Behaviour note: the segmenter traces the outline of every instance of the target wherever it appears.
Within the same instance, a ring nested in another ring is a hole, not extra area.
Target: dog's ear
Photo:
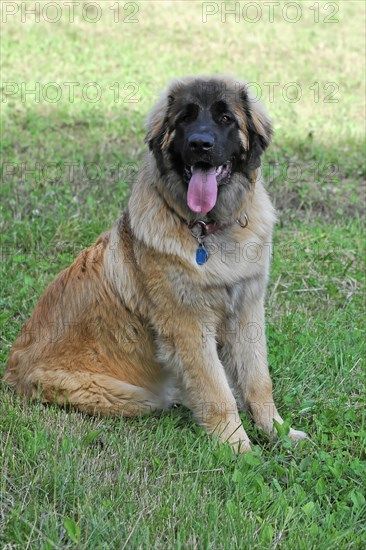
[[[157,144],[161,149],[164,138],[169,128],[169,114],[170,108],[174,100],[174,96],[166,93],[162,95],[150,114],[147,123],[147,133],[145,137],[145,143],[147,143],[151,152],[155,149],[154,145]]]
[[[246,122],[248,134],[248,147],[247,168],[249,173],[260,167],[261,163],[260,157],[263,153],[270,143],[273,131],[270,119],[262,103],[258,100],[254,99],[247,85],[243,85],[240,92],[240,100],[246,116]]]

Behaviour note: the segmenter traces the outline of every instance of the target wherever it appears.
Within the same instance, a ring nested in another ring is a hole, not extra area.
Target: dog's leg
[[[268,435],[275,434],[274,420],[281,424],[284,422],[278,412],[273,399],[272,390],[272,383],[268,369],[265,330],[263,300],[260,299],[244,308],[238,320],[231,319],[223,333],[224,341],[220,355],[224,364],[237,387],[244,404],[249,406],[256,424],[262,428]],[[289,436],[293,441],[305,438],[306,433],[290,428]]]
[[[148,414],[155,410],[163,408],[162,400],[150,391],[144,388],[129,384],[109,376],[91,372],[71,371],[56,368],[51,370],[40,366],[33,369],[22,383],[17,385],[17,392],[32,398],[40,398],[43,402],[54,403],[61,405],[70,405],[83,412],[90,414],[132,416],[139,416]],[[10,372],[5,380],[11,385],[13,385]]]
[[[187,323],[182,320],[176,319],[175,324],[178,330],[172,335],[161,338],[159,348],[159,356],[168,367],[175,372],[183,392],[180,401],[192,411],[198,423],[204,427],[208,433],[218,437],[221,442],[228,442],[236,453],[242,453],[250,450],[250,444],[249,439],[241,423],[235,399],[231,391],[222,365],[218,357],[215,338],[204,339],[203,324],[190,318]]]

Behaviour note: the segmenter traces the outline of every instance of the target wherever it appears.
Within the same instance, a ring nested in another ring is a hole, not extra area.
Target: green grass
[[[301,2],[302,18],[297,24],[286,23],[279,11],[272,24],[265,15],[259,23],[221,22],[220,14],[203,23],[201,2],[139,2],[138,24],[115,23],[107,2],[100,3],[103,17],[96,25],[83,21],[77,8],[74,23],[68,22],[66,11],[58,24],[21,22],[18,14],[2,25],[2,98],[8,81],[31,88],[57,82],[64,93],[57,103],[9,94],[2,106],[1,252],[2,256],[1,313],[1,375],[13,340],[48,282],[120,215],[144,152],[144,120],[158,93],[171,77],[187,74],[227,72],[260,84],[275,127],[274,141],[264,160],[264,179],[279,212],[271,275],[266,304],[270,363],[278,406],[284,417],[310,434],[311,440],[292,448],[285,433],[274,446],[243,416],[243,422],[254,444],[253,453],[237,458],[211,440],[195,425],[189,412],[180,407],[156,417],[128,420],[91,418],[75,412],[24,402],[3,385],[0,390],[0,547],[9,550],[67,548],[97,549],[146,548],[281,548],[292,549],[364,548],[366,544],[365,369],[363,231],[364,134],[363,121],[364,8],[361,2],[339,2],[338,23],[323,23],[326,2],[320,2],[320,23],[314,23],[313,2]],[[103,91],[100,102],[85,102],[79,89],[95,80]],[[281,91],[289,81],[300,84],[303,96],[295,104],[283,99]],[[328,81],[338,84],[337,103],[324,103],[324,86]],[[64,82],[79,82],[74,103],[67,100]],[[270,103],[266,82],[281,82]],[[120,82],[121,100],[115,104],[110,86]],[[320,82],[320,102],[314,102],[314,82]],[[123,101],[132,90],[139,102]],[[137,88],[122,88],[133,81]]]

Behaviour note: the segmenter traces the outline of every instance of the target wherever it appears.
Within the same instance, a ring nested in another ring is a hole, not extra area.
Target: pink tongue
[[[192,168],[192,176],[189,183],[188,189],[187,200],[189,208],[194,212],[200,212],[207,213],[214,208],[217,198],[217,189],[216,170],[214,167],[207,171],[199,169]]]

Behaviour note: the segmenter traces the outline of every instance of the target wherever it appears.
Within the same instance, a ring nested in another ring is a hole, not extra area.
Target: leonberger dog
[[[4,379],[22,395],[50,403],[67,404],[90,414],[133,416],[164,410],[179,403],[189,408],[200,425],[239,452],[250,451],[250,441],[241,423],[238,408],[249,409],[255,423],[269,435],[276,435],[275,423],[283,422],[273,401],[271,380],[268,368],[265,333],[264,298],[270,260],[271,237],[275,213],[260,177],[261,156],[271,139],[271,123],[262,105],[252,97],[246,83],[230,77],[187,77],[173,81],[154,107],[148,120],[146,141],[149,149],[124,213],[109,232],[103,234],[48,286],[12,348]],[[290,429],[289,435],[292,440],[304,439],[306,433]]]

